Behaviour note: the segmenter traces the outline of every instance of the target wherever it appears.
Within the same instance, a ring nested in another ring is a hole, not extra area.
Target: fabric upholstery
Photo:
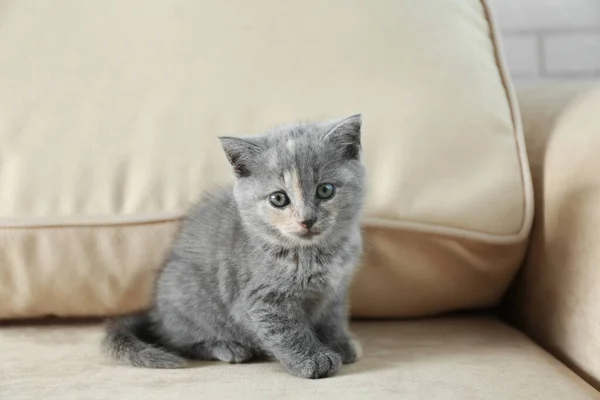
[[[352,315],[359,317],[413,317],[433,315],[450,310],[459,310],[473,308],[488,308],[494,306],[503,295],[514,276],[506,272],[513,270],[512,266],[520,264],[526,248],[526,243],[519,245],[500,245],[465,239],[459,240],[443,236],[373,227],[366,227],[365,232],[365,253],[363,265],[355,277],[351,295]]]
[[[600,388],[600,270],[598,266],[600,259],[600,157],[600,84],[583,83],[548,85],[521,90],[519,97],[522,109],[536,196],[536,215],[529,254],[526,264],[509,296],[508,313],[520,327]]]
[[[521,333],[491,318],[480,317],[400,322],[356,323],[353,327],[364,348],[364,356],[359,362],[343,368],[338,376],[318,381],[308,381],[288,375],[279,364],[273,362],[236,365],[204,361],[184,370],[151,370],[115,365],[98,352],[102,330],[97,324],[57,326],[53,325],[0,327],[0,377],[0,394],[1,398],[22,400],[57,398],[65,400],[109,399],[113,400],[142,398],[147,400],[170,398],[276,399],[288,398],[293,399],[321,398],[336,399],[499,399],[523,399],[534,400],[561,399],[578,400],[599,398],[599,394],[580,378]]]
[[[170,241],[165,239],[173,236],[179,226],[177,220],[159,222],[101,226],[72,226],[8,229],[0,229],[0,311],[3,318],[41,317],[45,316],[76,317],[111,315],[147,307],[150,301],[156,272],[169,250]],[[361,317],[420,316],[433,314],[450,309],[470,308],[476,298],[480,307],[491,306],[501,297],[512,276],[505,273],[521,260],[522,253],[514,246],[503,246],[465,240],[457,241],[444,237],[384,228],[365,227],[365,254],[363,264],[355,278],[351,294],[352,314]],[[396,282],[396,288],[390,288],[390,282]]]
[[[259,133],[272,125],[300,119],[322,120],[362,112],[364,121],[364,149],[369,181],[368,204],[364,222],[374,243],[352,296],[358,315],[401,316],[432,314],[457,308],[486,307],[497,302],[519,265],[532,220],[532,192],[518,114],[486,5],[479,0],[375,0],[282,2],[273,0],[139,1],[84,2],[68,0],[46,3],[33,0],[0,1],[2,20],[0,43],[0,240],[10,240],[11,249],[0,266],[0,276],[11,277],[0,289],[0,318],[54,315],[108,314],[129,311],[147,303],[148,284],[162,261],[178,220],[202,191],[231,181],[231,173],[216,136]],[[72,306],[64,296],[35,297],[59,289],[82,302]],[[419,290],[423,302],[407,302],[396,294]],[[362,295],[375,292],[381,295],[370,300]],[[420,255],[410,250],[417,243]]]
[[[174,220],[153,223],[107,226],[63,227],[50,227],[31,229],[0,229],[0,315],[5,318],[56,316],[100,316],[117,313],[121,310],[136,310],[147,306],[154,286],[154,278],[160,262],[167,254],[169,243],[165,238],[173,236],[178,226]]]

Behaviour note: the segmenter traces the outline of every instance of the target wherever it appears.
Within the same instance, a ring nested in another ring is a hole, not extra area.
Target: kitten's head
[[[333,236],[347,234],[347,229],[356,224],[361,212],[364,200],[365,172],[361,160],[361,115],[355,115],[344,119],[320,123],[306,123],[277,127],[263,136],[241,138],[221,137],[221,143],[236,175],[234,194],[244,225],[269,242],[287,245],[309,245]]]

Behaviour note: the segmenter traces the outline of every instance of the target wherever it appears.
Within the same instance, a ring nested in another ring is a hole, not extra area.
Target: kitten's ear
[[[235,175],[241,178],[250,176],[250,165],[254,157],[255,157],[262,151],[262,147],[259,145],[258,140],[249,138],[223,137],[218,137],[229,162],[233,167]]]
[[[339,148],[342,152],[342,157],[350,160],[359,158],[361,147],[361,135],[362,117],[360,113],[346,118],[329,123],[333,126],[327,132],[324,137],[324,140],[328,141]]]

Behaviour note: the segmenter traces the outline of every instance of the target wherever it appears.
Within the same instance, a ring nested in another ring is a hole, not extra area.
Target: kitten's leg
[[[340,296],[329,303],[315,326],[315,330],[319,339],[342,357],[343,363],[348,364],[355,362],[361,357],[362,350],[360,344],[357,340],[352,339],[348,327],[348,305],[345,296]]]
[[[301,307],[289,300],[283,295],[271,293],[255,301],[249,310],[247,316],[255,333],[267,351],[271,353],[285,366],[288,371],[294,375],[306,378],[315,379],[333,375],[339,368],[342,362],[340,355],[321,343],[311,328],[311,325]]]

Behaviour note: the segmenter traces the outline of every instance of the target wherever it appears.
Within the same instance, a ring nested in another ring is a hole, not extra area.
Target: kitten
[[[218,360],[235,363],[245,362],[255,358],[276,357],[291,374],[306,378],[321,378],[334,374],[342,363],[353,363],[357,358],[358,348],[351,339],[348,329],[347,297],[349,284],[361,253],[362,243],[359,222],[365,195],[365,172],[361,160],[361,115],[355,115],[344,119],[322,123],[307,123],[279,127],[263,136],[247,138],[220,137],[221,143],[236,176],[233,188],[218,192],[196,206],[186,219],[173,245],[170,257],[158,276],[153,306],[148,312],[122,317],[109,322],[104,344],[113,356],[136,366],[159,368],[183,367],[186,359]]]

